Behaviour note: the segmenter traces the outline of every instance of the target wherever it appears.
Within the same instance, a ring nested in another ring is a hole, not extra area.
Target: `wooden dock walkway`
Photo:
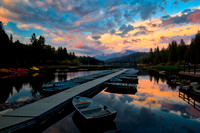
[[[82,84],[66,90],[56,94],[40,100],[35,102],[31,104],[26,105],[11,112],[8,112],[7,114],[0,116],[0,132],[11,132],[16,131],[21,129],[38,123],[46,120],[50,117],[54,115],[56,115],[57,112],[68,104],[71,103],[72,98],[78,95],[82,95],[87,93],[111,78],[116,76],[128,70],[129,69],[123,69],[113,73]]]

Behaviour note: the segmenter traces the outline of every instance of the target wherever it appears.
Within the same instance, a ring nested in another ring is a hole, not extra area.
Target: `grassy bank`
[[[144,68],[156,71],[161,72],[159,71],[163,71],[167,74],[178,74],[179,71],[184,70],[184,67],[183,66],[173,65],[162,65],[150,66],[147,65],[143,66]]]

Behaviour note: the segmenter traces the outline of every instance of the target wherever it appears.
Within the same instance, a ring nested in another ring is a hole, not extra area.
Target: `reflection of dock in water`
[[[194,94],[192,94],[192,93],[185,90],[179,89],[179,97],[192,106],[199,111],[200,111],[200,97]]]

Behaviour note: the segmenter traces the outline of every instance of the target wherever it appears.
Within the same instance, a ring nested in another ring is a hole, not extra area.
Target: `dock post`
[[[190,74],[190,64],[188,64],[188,67],[189,71],[188,71]]]

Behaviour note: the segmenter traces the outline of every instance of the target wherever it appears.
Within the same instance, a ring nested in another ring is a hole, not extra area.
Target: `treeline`
[[[18,40],[14,42],[13,43],[13,39],[12,35],[8,36],[4,29],[2,22],[0,20],[0,67],[19,66],[26,66],[24,67],[35,65],[73,65],[71,66],[78,65],[96,65],[103,64],[105,63],[92,57],[86,56],[79,57],[75,55],[76,54],[72,52],[68,52],[66,48],[64,48],[60,47],[56,49],[57,48],[45,44],[45,40],[44,36],[39,36],[38,40],[34,32],[30,38],[30,44],[24,44],[22,43]]]
[[[132,53],[132,54],[120,57],[110,59],[105,61],[106,64],[114,66],[129,67],[135,67],[137,64],[137,60],[140,59],[140,58],[148,55],[148,53],[144,52],[135,52],[137,53]]]
[[[176,41],[171,41],[173,42],[169,43],[168,48],[162,48],[160,51],[159,47],[155,48],[154,50],[151,48],[148,56],[140,58],[138,62],[141,64],[157,65],[158,64],[166,64],[170,65],[175,64],[186,64],[190,63],[195,64],[199,64],[200,62],[200,34],[199,30],[198,33],[194,36],[196,37],[191,39],[191,43],[188,45],[187,46],[182,38],[180,42],[178,45]]]

